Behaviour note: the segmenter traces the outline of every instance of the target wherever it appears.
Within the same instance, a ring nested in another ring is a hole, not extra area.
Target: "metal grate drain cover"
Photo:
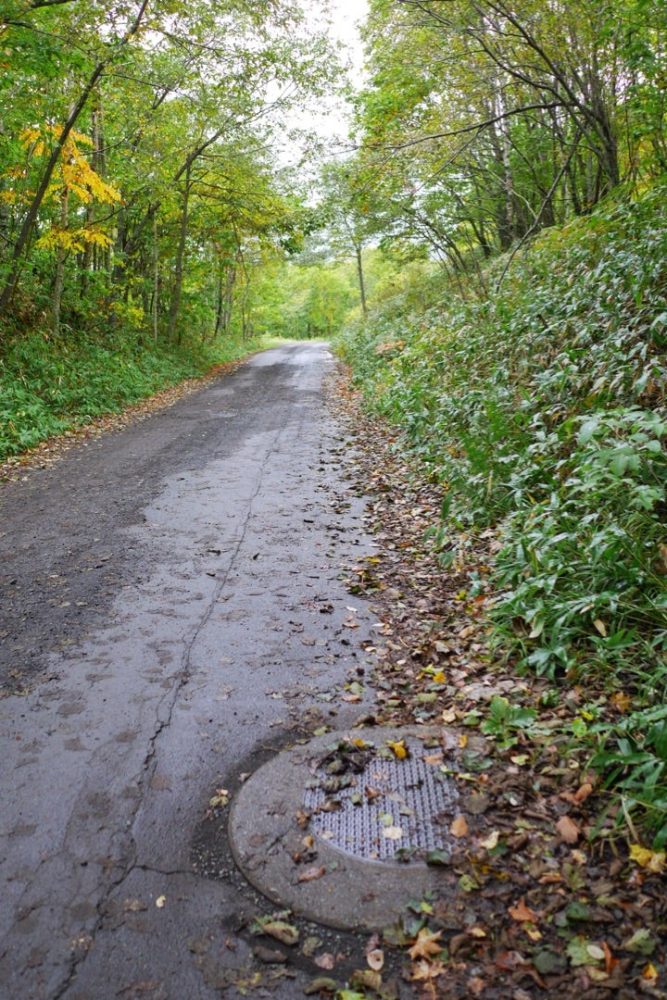
[[[310,830],[316,835],[347,854],[366,860],[385,861],[397,858],[403,861],[422,858],[429,852],[448,849],[452,843],[448,830],[454,815],[458,795],[455,785],[440,772],[437,766],[424,760],[427,751],[420,740],[406,740],[411,756],[403,760],[372,754],[361,772],[349,776],[350,784],[333,792],[327,790],[331,775],[320,767],[304,796],[304,806],[311,813]]]

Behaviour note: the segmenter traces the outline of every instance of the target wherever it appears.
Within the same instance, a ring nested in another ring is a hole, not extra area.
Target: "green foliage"
[[[492,736],[501,741],[503,746],[512,746],[514,742],[517,731],[530,729],[535,721],[537,713],[533,709],[512,705],[506,698],[499,696],[494,696],[491,700],[487,717],[481,724],[480,729],[486,735]]]
[[[499,289],[495,287],[506,261],[495,261],[483,275],[490,291],[484,296],[459,295],[440,277],[420,282],[425,308],[416,309],[414,292],[387,301],[367,322],[350,328],[341,343],[371,406],[404,428],[406,438],[444,487],[443,522],[436,535],[445,563],[452,560],[457,532],[496,526],[502,546],[495,561],[496,600],[492,615],[496,643],[523,668],[562,682],[584,683],[591,673],[610,690],[629,690],[638,711],[621,727],[573,734],[597,742],[599,767],[612,767],[611,780],[626,791],[631,806],[643,810],[648,827],[663,831],[666,771],[659,759],[664,739],[641,712],[665,698],[667,637],[667,408],[665,404],[667,328],[667,233],[664,186],[659,186],[635,203],[611,204],[561,230],[549,230],[513,262]]]
[[[114,338],[113,347],[101,339],[88,336],[61,338],[57,343],[36,333],[17,340],[0,362],[0,460],[32,447],[48,437],[90,422],[94,417],[113,412],[186,378],[200,375],[217,363],[245,355],[256,346],[251,342],[228,339],[213,347],[190,343],[181,346],[154,344],[127,334]]]

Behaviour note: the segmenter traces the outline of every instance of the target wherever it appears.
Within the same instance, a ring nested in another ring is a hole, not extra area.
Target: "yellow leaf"
[[[468,734],[461,734],[458,738],[458,744],[459,748],[463,749],[467,747],[468,741]]]
[[[642,974],[642,979],[652,984],[656,983],[658,976],[658,971],[656,967],[650,962],[643,971]]]
[[[387,745],[392,751],[395,757],[400,760],[406,759],[411,754],[405,743],[405,740],[395,741],[387,740]]]
[[[614,707],[621,713],[626,713],[629,709],[632,703],[632,699],[627,693],[619,691],[613,694],[610,700]]]
[[[607,635],[607,628],[605,624],[600,618],[594,620],[593,624],[594,626],[601,636],[606,637]]]
[[[665,851],[654,852],[638,844],[630,845],[630,859],[634,861],[641,867],[658,874],[664,872],[667,862],[667,855]]]

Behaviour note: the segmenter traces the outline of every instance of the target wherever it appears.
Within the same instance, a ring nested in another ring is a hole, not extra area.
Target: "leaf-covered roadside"
[[[459,848],[442,868],[442,894],[415,902],[414,909],[387,937],[410,950],[412,980],[426,997],[527,997],[576,993],[588,998],[666,996],[665,936],[667,917],[663,878],[665,854],[641,843],[631,823],[621,828],[622,804],[603,789],[599,775],[590,768],[591,746],[587,740],[593,705],[598,719],[617,724],[629,707],[623,692],[609,693],[602,682],[558,691],[549,678],[518,674],[489,651],[490,570],[500,544],[491,530],[458,537],[457,559],[445,573],[428,534],[440,511],[442,492],[415,462],[406,458],[394,429],[361,413],[360,399],[344,378],[331,394],[357,443],[356,473],[360,489],[370,498],[368,522],[380,544],[378,554],[350,568],[350,588],[369,597],[378,615],[375,682],[378,692],[377,723],[442,723],[459,732],[459,747],[466,753],[469,734],[484,734],[488,750],[468,752],[466,772],[455,774],[464,806],[451,831]],[[424,955],[414,952],[419,942],[429,942]]]
[[[664,185],[658,185],[631,203],[608,201],[589,217],[544,232],[528,251],[508,262],[505,281],[498,287],[503,260],[486,267],[483,289],[458,291],[444,275],[390,300],[372,314],[366,324],[350,328],[342,347],[369,405],[403,430],[404,440],[442,487],[442,509],[434,512],[433,525],[443,567],[465,555],[469,539],[493,527],[500,545],[493,566],[495,600],[492,616],[498,649],[514,657],[521,670],[542,676],[583,699],[576,735],[597,748],[597,765],[623,794],[630,817],[660,851],[667,842],[667,728],[666,689],[667,597],[665,507],[667,476],[665,253]],[[617,712],[610,721],[603,698],[617,697]]]
[[[151,356],[134,345],[126,344],[127,351],[101,352],[85,342],[48,357],[29,350],[29,338],[11,365],[12,357],[0,361],[0,416],[4,419],[0,436],[0,482],[19,480],[28,469],[45,467],[56,461],[73,445],[124,427],[169,406],[213,380],[236,369],[243,359],[266,344],[261,341],[230,342],[214,351],[203,351],[190,355],[174,350]],[[22,365],[32,366],[38,375],[32,383],[20,369]]]

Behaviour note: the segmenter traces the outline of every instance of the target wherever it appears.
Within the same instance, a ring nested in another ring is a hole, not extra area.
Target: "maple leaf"
[[[414,965],[412,969],[411,979],[414,981],[424,981],[433,979],[445,973],[446,969],[444,963],[440,961],[432,962],[421,960]]]
[[[422,928],[419,932],[415,941],[409,951],[410,958],[414,960],[424,959],[428,962],[432,957],[439,954],[442,950],[442,944],[440,943],[442,935],[442,931],[432,932],[426,928]]]

